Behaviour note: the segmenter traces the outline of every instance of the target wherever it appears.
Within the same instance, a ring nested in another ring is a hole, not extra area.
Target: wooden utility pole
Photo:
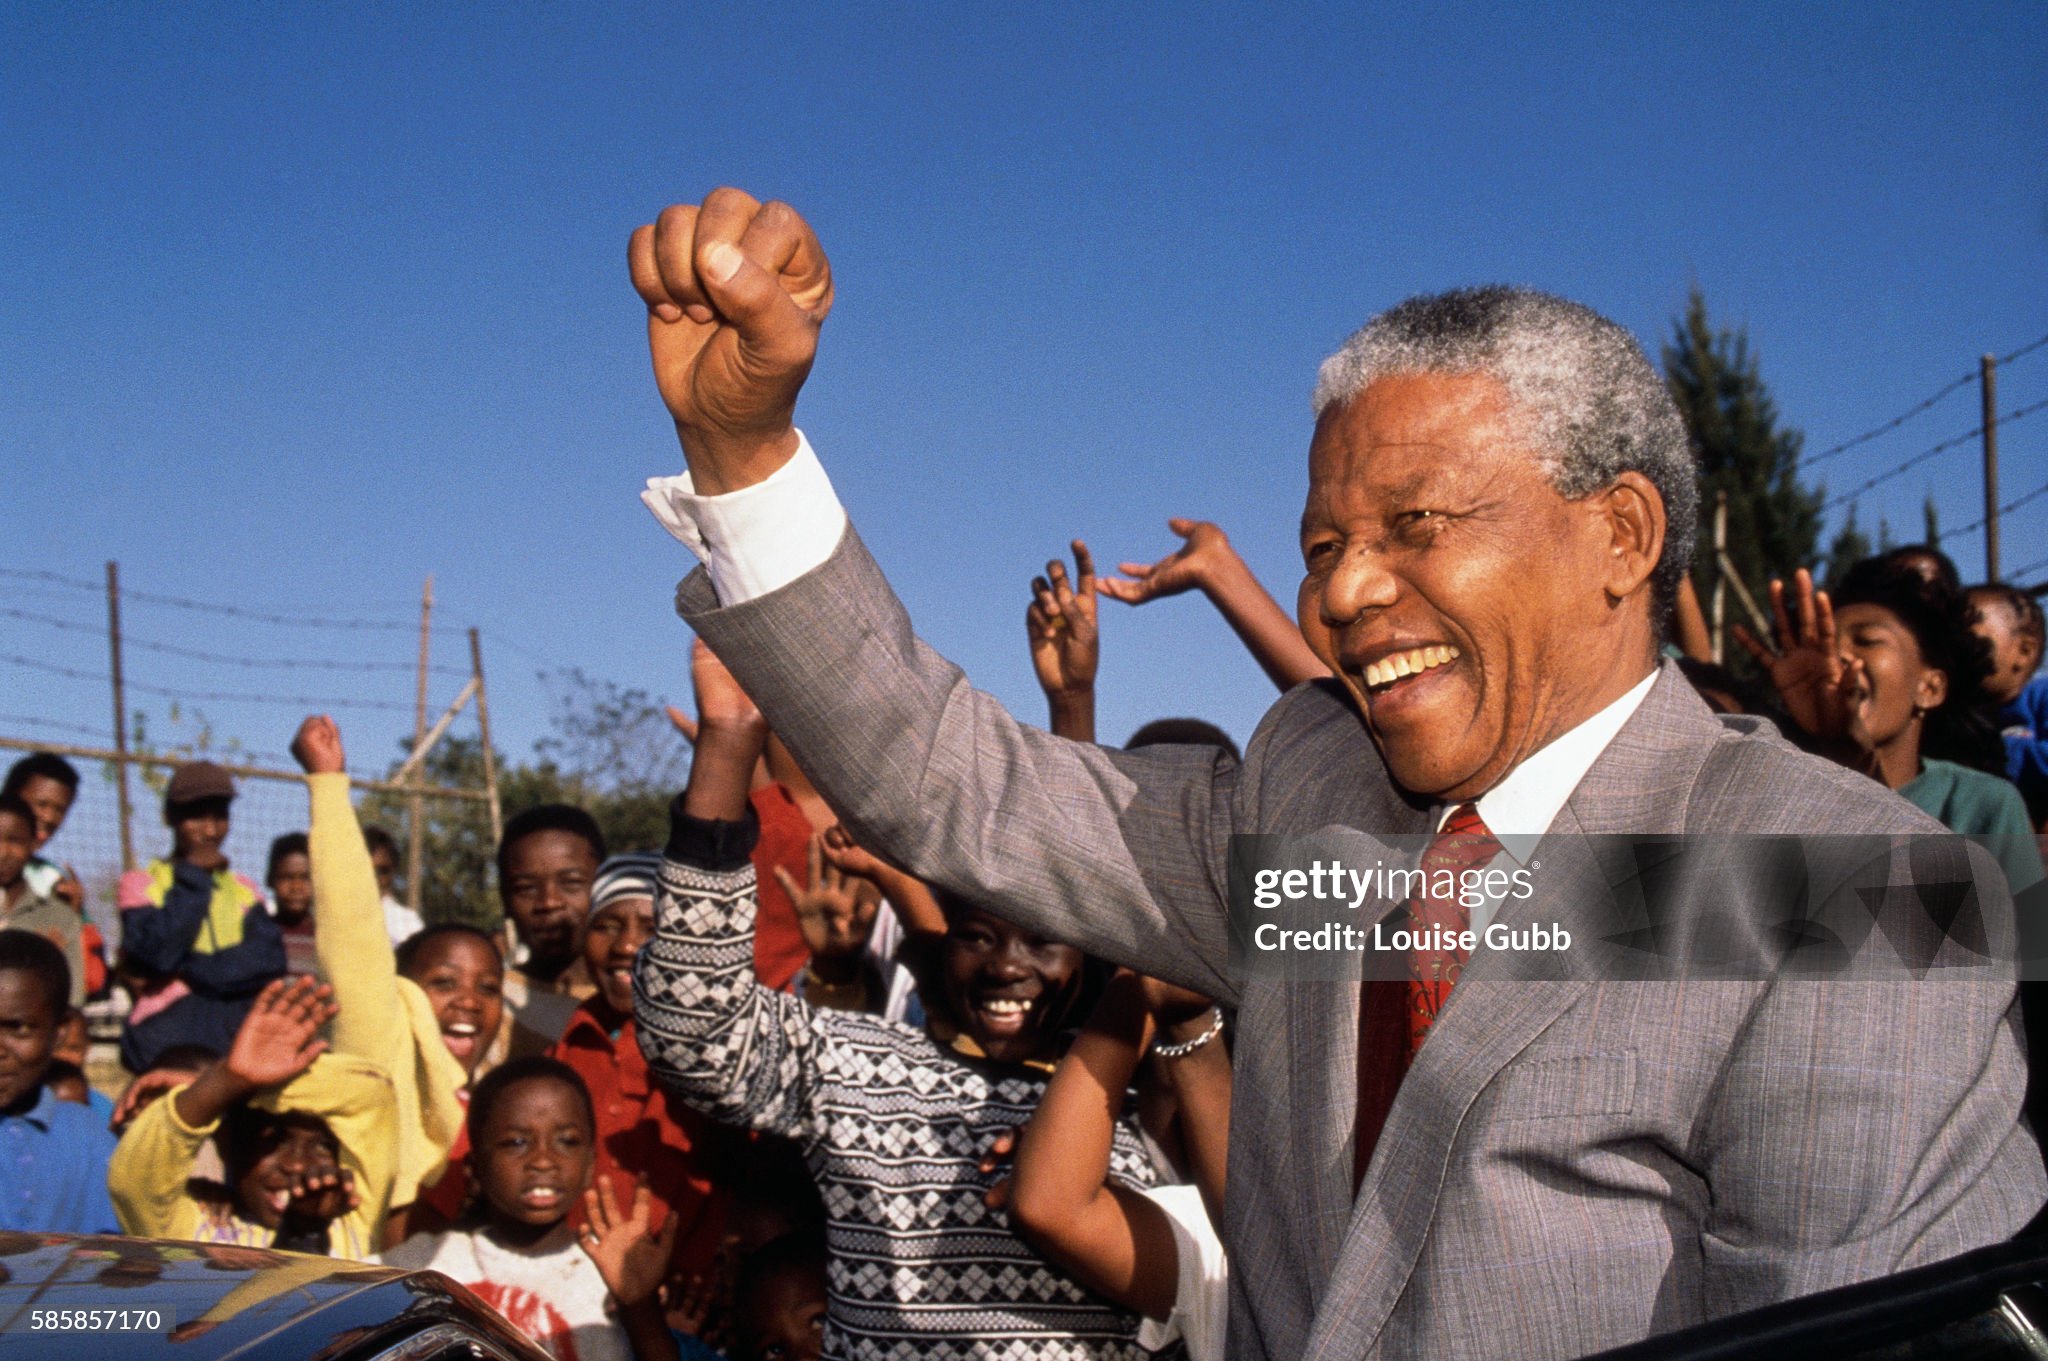
[[[483,768],[486,790],[491,844],[495,850],[502,828],[498,783],[489,723],[487,700],[481,656],[479,630],[472,626],[468,631],[472,664],[472,671],[479,724]]]
[[[1715,582],[1711,598],[1712,659],[1717,665],[1725,664],[1725,630],[1726,564],[1727,492],[1717,491],[1713,527],[1713,543],[1715,559]]]
[[[407,881],[406,892],[408,906],[417,912],[421,906],[423,888],[421,866],[424,847],[424,797],[418,790],[425,782],[424,766],[415,770],[411,782],[414,788],[408,799],[408,842],[406,872]],[[415,750],[423,744],[428,727],[427,716],[433,583],[431,573],[425,580],[422,599],[416,698]]]
[[[117,761],[117,792],[121,854],[124,872],[136,868],[132,840],[128,751],[126,734],[118,571],[117,563],[109,559],[106,569],[115,750],[123,759]]]
[[[1998,516],[1996,360],[1990,353],[1981,357],[1982,430],[1984,474],[1986,581],[1999,581],[1999,525]]]

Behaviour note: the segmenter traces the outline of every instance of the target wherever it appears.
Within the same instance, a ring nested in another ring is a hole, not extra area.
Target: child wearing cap
[[[229,806],[236,794],[228,771],[209,761],[180,764],[165,790],[164,819],[172,834],[171,854],[123,876],[116,891],[122,929],[121,966],[136,1001],[124,1023],[120,1046],[122,1062],[134,1073],[146,1072],[172,1046],[197,1045],[224,1056],[260,990],[286,972],[286,953],[279,926],[265,909],[262,890],[245,876],[233,872],[221,847],[229,831]]]

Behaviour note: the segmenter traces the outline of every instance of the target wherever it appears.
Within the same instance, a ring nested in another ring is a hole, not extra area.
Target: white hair
[[[1697,472],[1685,426],[1665,386],[1628,330],[1581,305],[1531,289],[1488,285],[1411,298],[1370,320],[1320,366],[1312,400],[1316,414],[1348,402],[1381,377],[1409,373],[1482,374],[1501,382],[1525,428],[1544,474],[1561,495],[1574,500],[1604,488],[1625,471],[1639,472],[1657,488],[1668,520],[1663,552],[1652,579],[1657,616],[1666,615],[1694,552],[1697,515]]]

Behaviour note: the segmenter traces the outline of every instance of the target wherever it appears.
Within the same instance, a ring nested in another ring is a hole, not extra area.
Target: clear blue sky
[[[519,757],[547,727],[542,668],[571,667],[684,700],[688,638],[668,602],[686,561],[634,499],[640,479],[680,465],[646,369],[642,313],[624,278],[625,237],[663,205],[729,182],[793,202],[814,221],[836,267],[840,297],[799,415],[926,636],[1028,718],[1042,715],[1021,639],[1028,578],[1077,533],[1109,561],[1164,554],[1169,514],[1216,518],[1290,603],[1314,364],[1367,316],[1414,291],[1501,279],[1578,297],[1634,328],[1655,353],[1695,281],[1720,321],[1746,326],[1785,419],[1823,450],[2048,328],[2048,8],[2027,4],[1472,7],[1022,6],[299,6],[12,4],[1,17],[0,566],[95,580],[111,556],[131,589],[269,609],[403,620],[432,572],[444,621],[483,627],[500,745]],[[1167,712],[1204,714],[1246,738],[1272,694],[1206,606],[1190,598],[1133,610],[1105,601],[1104,737]],[[279,628],[133,602],[131,636],[237,655],[405,663],[409,635]],[[165,688],[411,699],[403,672],[248,671],[131,650],[130,677]],[[1974,443],[1864,496],[1860,518],[1915,538],[1930,490],[1950,528],[1982,514]],[[1823,469],[1839,491],[1978,423],[1974,388]],[[0,713],[105,730],[105,690],[7,663]],[[0,614],[0,653],[103,672],[103,640]],[[288,706],[205,702],[217,732],[280,752],[299,714]],[[2005,432],[2004,500],[2048,482],[2048,411]],[[7,607],[97,625],[91,594],[5,577]],[[409,713],[338,710],[355,752],[379,759],[410,726]],[[2005,564],[2048,558],[2048,496],[2008,518]],[[2006,409],[2048,398],[2048,348],[2005,373]],[[1983,565],[1977,536],[1951,545],[1971,575]],[[0,732],[88,739],[0,719]],[[450,635],[435,660],[466,660]]]

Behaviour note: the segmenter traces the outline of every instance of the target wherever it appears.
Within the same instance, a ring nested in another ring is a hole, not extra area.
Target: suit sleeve
[[[1238,774],[1236,761],[1211,749],[1162,747],[1130,754],[1060,739],[1020,723],[914,635],[907,615],[851,527],[825,565],[764,596],[720,609],[706,572],[693,573],[678,590],[678,611],[732,670],[856,837],[932,883],[1047,936],[1233,1002],[1237,990],[1226,974],[1225,868]]]
[[[2028,1079],[2011,968],[2010,916],[2000,894],[1981,894],[1990,944],[1966,951],[1954,942],[1972,933],[1951,924],[1952,938],[1924,935],[1864,977],[1781,976],[1763,987],[1724,1065],[1695,1150],[1712,1191],[1702,1244],[1707,1316],[1736,1312],[1929,1263],[2014,1235],[2041,1209],[2048,1187],[2038,1146],[2019,1114]],[[1943,886],[1992,882],[1991,858],[1955,837],[1917,838],[1895,852],[1892,884]],[[1867,960],[1927,926],[1886,914],[1861,951]],[[1853,888],[1838,894],[1841,921],[1869,917],[1870,891]]]

